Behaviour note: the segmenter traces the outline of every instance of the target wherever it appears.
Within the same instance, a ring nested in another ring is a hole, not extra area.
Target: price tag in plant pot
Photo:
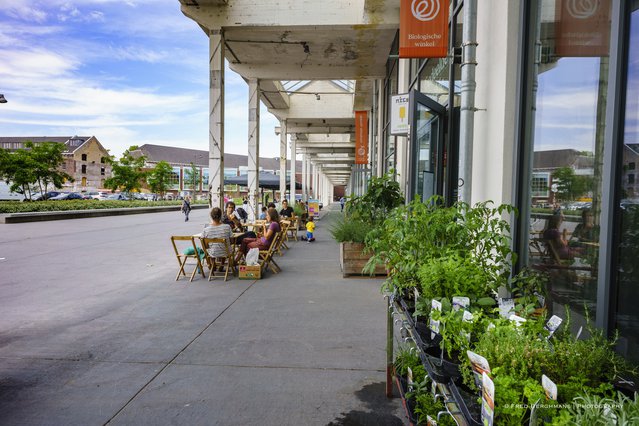
[[[488,361],[482,356],[469,350],[468,349],[467,355],[471,363],[471,367],[474,374],[475,379],[475,383],[480,390],[482,389],[482,373],[490,373],[491,371]]]
[[[510,298],[500,298],[498,301],[499,310],[500,314],[503,318],[508,318],[514,313],[515,303],[514,299]]]
[[[494,397],[495,391],[493,382],[488,375],[484,372],[482,375],[482,403],[481,414],[482,424],[485,426],[492,426],[494,417]]]
[[[553,400],[557,401],[557,387],[555,383],[549,378],[545,375],[542,375],[542,379],[541,382],[547,398]]]
[[[452,298],[452,304],[453,310],[458,311],[456,310],[468,308],[470,305],[470,299],[467,297],[465,297],[456,296]]]
[[[526,320],[526,319],[513,314],[509,318],[509,320],[515,323],[515,325],[519,327],[520,325],[527,321]]]
[[[427,419],[426,426],[437,426],[438,424],[436,420],[432,417],[429,415],[427,415],[426,418]]]
[[[413,373],[411,368],[409,367],[407,367],[407,389],[412,392],[413,388]]]
[[[473,314],[470,312],[466,310],[463,311],[462,321],[466,323],[472,323],[474,319]],[[471,337],[471,333],[469,332],[462,332],[462,333],[465,337],[468,343],[470,344]]]
[[[561,324],[563,320],[559,317],[555,315],[553,315],[547,322],[545,325],[545,329],[549,332],[548,338],[550,338],[553,334],[559,327]]]
[[[430,318],[429,322],[431,330],[431,339],[434,339],[436,337],[436,333],[439,333],[440,329],[440,322],[441,321]],[[441,312],[442,308],[442,304],[441,302],[434,299],[431,302],[431,310],[433,311],[437,311]]]

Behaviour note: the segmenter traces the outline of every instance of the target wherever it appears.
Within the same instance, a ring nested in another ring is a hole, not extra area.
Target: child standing
[[[307,242],[309,243],[315,241],[314,234],[315,225],[313,221],[313,216],[311,215],[310,214],[307,220],[306,226],[307,234],[306,232]]]

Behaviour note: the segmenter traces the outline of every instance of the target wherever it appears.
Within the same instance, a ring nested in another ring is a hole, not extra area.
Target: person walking
[[[341,209],[342,213],[344,211],[345,201],[345,197],[342,196],[339,201],[340,201]]]
[[[185,217],[185,222],[189,220],[189,214],[191,210],[191,200],[189,195],[185,196],[181,207],[181,211],[184,213]]]

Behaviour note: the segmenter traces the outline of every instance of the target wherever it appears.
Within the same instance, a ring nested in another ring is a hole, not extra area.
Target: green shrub
[[[179,207],[182,202],[178,200],[174,201],[158,201],[152,202],[139,200],[131,201],[109,200],[68,200],[52,201],[25,202],[0,202],[0,213],[6,214],[11,213],[34,212],[68,211],[77,210],[109,209],[116,208],[155,207],[160,206],[174,206]],[[206,204],[206,200],[199,200],[193,204]]]
[[[370,225],[360,220],[352,219],[340,218],[329,230],[334,239],[338,242],[354,242],[363,243],[367,234],[371,230]]]

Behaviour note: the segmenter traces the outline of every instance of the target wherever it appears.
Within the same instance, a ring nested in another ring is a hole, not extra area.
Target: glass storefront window
[[[613,328],[619,330],[618,350],[627,358],[635,362],[639,362],[639,312],[636,307],[639,302],[639,266],[636,261],[639,256],[639,188],[635,174],[636,164],[639,160],[639,4],[635,3],[635,10],[631,13],[626,102],[622,159],[620,180],[617,184],[622,198],[616,215],[620,220],[620,233],[617,257],[619,261],[617,272],[617,295],[613,309]]]
[[[536,29],[535,40],[539,49],[533,69],[536,91],[532,95],[532,164],[530,179],[529,251],[528,264],[544,273],[548,279],[549,315],[555,314],[565,317],[565,307],[571,311],[573,327],[577,328],[585,323],[586,315],[594,322],[598,283],[599,227],[601,212],[601,190],[605,121],[610,30],[610,1],[584,2],[578,11],[573,10],[574,3],[557,0],[541,0],[539,4],[540,20]]]
[[[171,189],[180,189],[180,176],[181,168],[179,167],[172,167],[172,171],[171,176],[169,181],[169,185]]]

